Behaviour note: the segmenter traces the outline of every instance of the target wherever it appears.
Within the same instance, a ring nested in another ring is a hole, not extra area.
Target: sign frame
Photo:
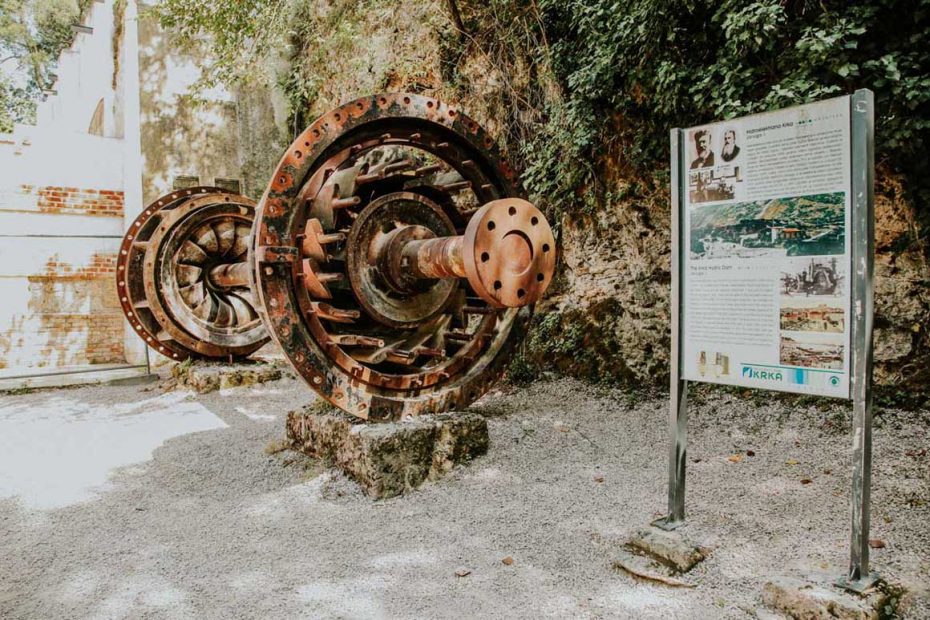
[[[846,574],[837,583],[850,590],[860,593],[872,586],[879,577],[869,571],[869,547],[872,444],[872,396],[874,233],[874,95],[869,89],[860,89],[847,97],[850,108],[850,158],[851,174],[849,266],[850,306],[849,398],[853,404],[853,467],[850,517],[851,523],[849,564]],[[685,497],[688,409],[687,400],[688,384],[683,371],[685,257],[690,245],[684,234],[686,162],[685,128],[675,128],[670,131],[671,195],[671,332],[668,478],[668,510],[666,516],[654,522],[656,526],[669,531],[685,524]]]

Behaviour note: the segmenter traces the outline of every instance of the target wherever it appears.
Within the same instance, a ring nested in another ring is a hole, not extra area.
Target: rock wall
[[[539,321],[543,334],[534,334],[528,354],[530,361],[540,367],[556,356],[556,367],[568,373],[599,381],[627,380],[636,383],[663,383],[666,379],[669,347],[670,243],[670,213],[667,188],[654,188],[648,193],[641,193],[602,208],[595,216],[581,218],[565,217],[562,222],[562,272],[560,285],[542,309],[557,312],[562,318]],[[882,166],[877,172],[876,191],[875,323],[874,342],[875,380],[878,385],[925,389],[930,377],[930,335],[930,267],[913,204],[907,200],[901,179]]]

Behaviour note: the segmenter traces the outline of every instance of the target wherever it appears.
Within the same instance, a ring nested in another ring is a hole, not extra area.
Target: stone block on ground
[[[709,550],[705,547],[694,544],[686,539],[679,531],[667,531],[651,526],[638,531],[628,540],[628,545],[649,555],[661,561],[678,573],[686,573],[709,555]]]
[[[691,569],[706,558],[709,552],[706,548],[695,545],[687,540],[677,531],[666,531],[653,526],[635,532],[615,555],[613,565],[617,569],[621,569],[635,577],[678,587],[694,587],[696,584],[678,577]]]
[[[807,620],[863,620],[887,617],[885,608],[890,598],[882,588],[875,588],[864,595],[855,594],[830,583],[792,577],[775,577],[765,585],[763,591],[763,604],[792,618]]]
[[[335,409],[312,406],[305,409],[289,412],[287,419],[287,437],[294,449],[314,457],[327,460],[358,482],[371,498],[387,498],[399,495],[420,485],[425,481],[438,479],[458,464],[487,452],[489,444],[487,423],[484,417],[474,413],[452,413],[419,417],[397,422],[366,422]]]
[[[223,363],[199,361],[188,363],[177,364],[172,369],[172,375],[177,382],[178,386],[191,389],[199,393],[207,393],[228,388],[258,384],[278,380],[283,376],[280,368],[274,365],[256,362]]]

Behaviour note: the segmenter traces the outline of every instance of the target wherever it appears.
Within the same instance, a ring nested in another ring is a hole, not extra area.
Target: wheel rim
[[[254,203],[245,197],[229,194],[215,188],[197,187],[172,193],[153,201],[133,222],[122,243],[118,262],[117,276],[121,307],[133,328],[151,348],[172,359],[181,360],[192,357],[220,359],[240,358],[249,355],[268,341],[267,333],[247,289],[240,288],[229,291],[204,291],[205,297],[216,305],[200,306],[201,316],[191,302],[192,285],[200,284],[210,267],[221,264],[225,258],[229,264],[247,261],[251,226],[254,216]],[[192,236],[205,232],[206,226],[218,234],[216,252],[192,244]],[[226,311],[214,310],[233,296],[245,296],[243,303],[233,301],[235,321],[231,322]],[[199,277],[193,278],[195,269],[200,269]]]
[[[420,284],[421,289],[391,297],[392,283],[365,276],[372,263],[373,247],[401,228],[417,226],[434,236],[463,234],[470,215],[490,200],[517,195],[511,170],[501,161],[490,137],[472,120],[443,103],[424,97],[402,94],[373,96],[353,101],[320,118],[297,139],[282,160],[257,210],[254,246],[256,289],[271,332],[298,373],[319,393],[344,410],[364,418],[395,418],[465,406],[485,392],[504,370],[516,343],[522,338],[532,308],[502,309],[490,307],[462,280],[438,280]],[[398,217],[397,223],[385,214],[371,215],[380,210]],[[421,303],[410,301],[419,294]]]

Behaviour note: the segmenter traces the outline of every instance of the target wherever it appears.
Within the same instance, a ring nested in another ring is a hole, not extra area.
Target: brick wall
[[[116,253],[93,253],[83,265],[74,265],[61,261],[56,254],[48,260],[42,273],[25,277],[28,293],[28,310],[14,315],[4,330],[0,330],[0,368],[15,367],[40,369],[106,363],[121,363],[125,361],[123,318],[118,301],[115,284]]]
[[[122,191],[93,189],[69,187],[20,185],[20,194],[33,198],[38,211],[45,213],[51,213],[113,217],[123,217],[124,195]]]

